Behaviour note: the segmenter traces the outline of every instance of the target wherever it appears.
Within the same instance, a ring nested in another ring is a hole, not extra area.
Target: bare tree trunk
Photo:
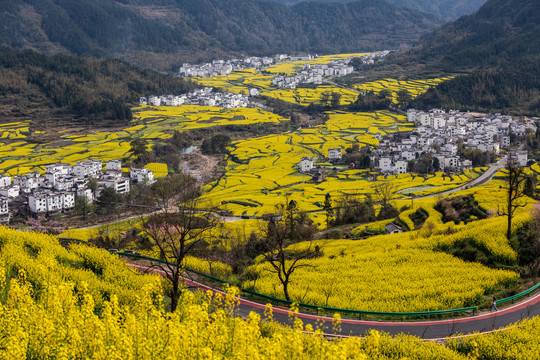
[[[171,312],[175,311],[178,305],[180,293],[180,282],[179,273],[175,273],[177,274],[173,274],[172,284],[171,305]]]
[[[288,291],[288,281],[284,282],[283,283],[283,287],[285,298],[288,301],[290,301],[290,297]]]

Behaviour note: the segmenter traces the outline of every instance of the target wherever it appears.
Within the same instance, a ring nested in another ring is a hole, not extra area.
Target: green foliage
[[[432,71],[455,72],[473,72],[465,76],[459,76],[432,89],[416,99],[411,106],[418,108],[427,108],[438,107],[460,109],[475,109],[485,111],[509,111],[540,114],[540,41],[537,35],[540,31],[540,2],[533,0],[490,0],[476,13],[446,25],[436,32],[425,37],[423,43],[404,54],[396,56],[396,62],[403,66],[409,64],[427,63],[425,68]]]
[[[218,134],[209,139],[205,139],[202,144],[201,151],[205,154],[222,154],[227,153],[227,147],[231,144],[231,140],[229,136],[222,134]]]
[[[473,216],[477,219],[483,219],[487,218],[487,213],[484,209],[480,207],[473,194],[469,194],[467,195],[463,195],[450,198],[444,198],[437,201],[435,209],[443,214],[442,222],[445,223],[449,221],[454,221],[456,225],[463,221],[465,223],[469,222]]]
[[[257,55],[267,55],[282,52],[311,52],[324,53],[351,52],[360,49],[398,48],[402,43],[412,43],[421,33],[434,29],[440,21],[436,17],[414,10],[397,8],[393,5],[375,0],[361,0],[349,3],[301,3],[291,7],[269,1],[233,0],[186,0],[182,1],[164,0],[141,1],[137,0],[124,0],[116,2],[105,0],[84,0],[78,1],[56,0],[16,0],[0,3],[0,14],[2,21],[0,32],[0,44],[18,48],[32,47],[51,52],[61,49],[81,56],[115,56],[163,70],[169,71],[181,64],[182,60],[196,61],[223,56],[224,52],[239,52]],[[41,21],[32,21],[37,16]]]
[[[392,94],[384,90],[376,94],[372,91],[370,91],[365,94],[360,94],[355,102],[349,105],[349,109],[353,111],[367,111],[384,110],[389,108],[392,102],[391,95]]]
[[[39,54],[33,51],[15,51],[0,47],[0,111],[4,116],[4,120],[14,119],[21,116],[29,116],[36,118],[33,112],[37,108],[41,108],[40,117],[45,118],[56,116],[61,112],[80,122],[91,123],[101,120],[106,120],[111,124],[128,123],[132,116],[130,108],[142,95],[166,93],[182,93],[193,89],[194,85],[178,78],[170,77],[151,71],[141,69],[118,60],[104,60],[86,59],[63,55],[48,56]]]
[[[477,10],[486,0],[388,0],[389,3],[402,7],[419,10],[425,12],[433,14],[445,19],[456,19],[461,16],[469,14]],[[294,4],[299,2],[302,0],[275,0],[275,1],[286,4]],[[330,2],[335,2],[336,0],[313,0],[311,1]],[[343,2],[350,1],[348,0],[337,0]]]
[[[113,188],[106,188],[102,190],[101,189],[101,193],[97,200],[98,206],[97,211],[102,214],[110,214],[114,213],[122,201],[123,200],[122,195],[118,194]]]

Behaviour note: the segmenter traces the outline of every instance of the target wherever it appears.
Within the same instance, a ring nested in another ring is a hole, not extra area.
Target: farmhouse
[[[328,157],[331,161],[338,161],[342,159],[342,149],[340,148],[336,148],[332,149],[329,149],[328,152],[329,152]]]
[[[312,170],[314,166],[313,163],[313,159],[309,156],[305,156],[307,157],[302,158],[298,166],[300,172],[308,172]]]
[[[388,234],[400,233],[404,232],[403,228],[394,223],[390,223],[386,225],[385,226],[385,233]]]

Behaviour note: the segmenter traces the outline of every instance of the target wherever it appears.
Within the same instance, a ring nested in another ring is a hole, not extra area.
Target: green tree
[[[325,199],[323,207],[324,211],[325,209],[327,227],[329,227],[334,213],[333,206],[332,198],[329,192],[325,195]]]
[[[105,214],[111,214],[115,212],[120,204],[122,204],[122,196],[116,192],[113,188],[106,188],[102,190],[100,195],[97,200],[98,208],[98,212]]]
[[[98,187],[98,183],[97,179],[93,178],[91,178],[88,182],[86,186],[86,188],[91,190],[94,195],[97,193]]]
[[[325,107],[326,107],[330,106],[332,98],[332,93],[328,91],[324,91],[326,92],[321,93],[320,98],[320,104]]]
[[[134,157],[138,160],[142,159],[141,158],[149,153],[148,148],[148,140],[143,138],[139,138],[132,140],[130,143],[131,148],[130,151],[131,152],[133,157]]]
[[[94,210],[94,207],[92,203],[87,197],[83,195],[84,196],[78,196],[75,201],[75,212],[81,216],[85,219],[86,219],[88,214]]]
[[[333,92],[331,93],[330,106],[333,108],[338,108],[341,104],[341,100],[342,94],[337,92]]]
[[[433,159],[433,167],[434,171],[439,171],[440,169],[440,163],[439,158],[435,157]]]
[[[401,108],[405,108],[412,100],[413,99],[411,95],[406,89],[402,89],[397,92],[397,100],[398,104]]]
[[[392,94],[390,90],[386,89],[382,89],[384,90],[379,91],[378,96],[383,99],[390,99],[392,98]]]

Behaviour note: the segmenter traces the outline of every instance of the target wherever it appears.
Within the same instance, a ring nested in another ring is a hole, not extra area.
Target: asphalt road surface
[[[400,322],[369,321],[348,319],[341,319],[341,333],[336,335],[349,336],[361,336],[373,329],[394,335],[402,333],[416,336],[423,339],[436,340],[442,339],[460,334],[468,334],[476,332],[490,332],[527,318],[540,315],[540,293],[526,298],[520,302],[504,308],[497,312],[474,315],[465,317],[442,320],[431,320]],[[318,325],[322,325],[324,332],[330,335],[333,329],[332,318],[319,316],[312,314],[299,313],[295,315],[302,320],[305,325],[310,324],[316,329]],[[251,312],[255,312],[264,317],[265,305],[245,299],[239,297],[239,304],[237,310],[237,316],[245,317]],[[284,324],[290,324],[291,316],[287,309],[273,307],[273,319]],[[191,280],[185,279],[186,285],[204,290],[211,290],[215,292],[222,293],[222,291]],[[130,264],[133,268],[145,271],[148,267]],[[150,271],[164,275],[161,271],[154,269]]]

